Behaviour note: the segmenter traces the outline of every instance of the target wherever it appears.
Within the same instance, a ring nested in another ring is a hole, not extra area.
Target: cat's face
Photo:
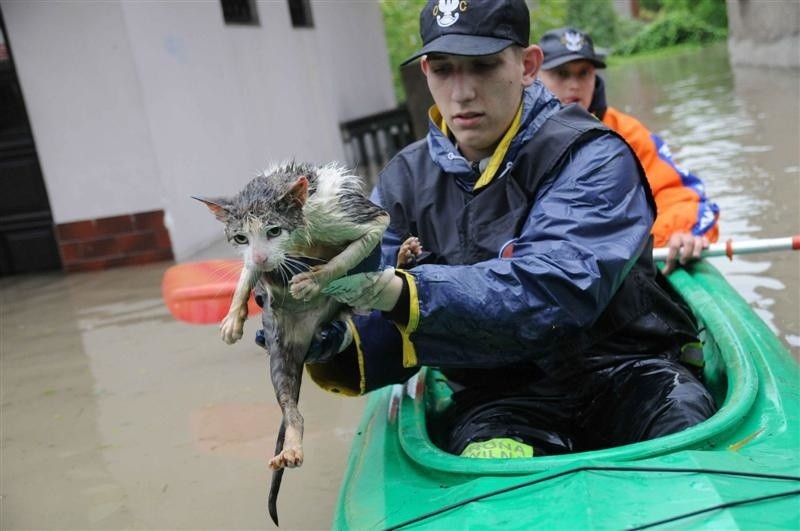
[[[229,241],[242,254],[246,267],[266,272],[277,270],[285,261],[292,242],[292,233],[299,229],[295,219],[282,217],[269,212],[252,212],[240,219],[233,218],[225,227],[225,233]]]
[[[228,241],[242,253],[246,267],[264,272],[279,271],[288,259],[289,250],[298,243],[298,238],[306,224],[302,209],[308,194],[308,178],[301,176],[289,186],[276,180],[265,177],[258,177],[252,181],[235,197],[228,199],[209,199],[195,198],[205,203],[216,217],[225,224],[225,233]]]

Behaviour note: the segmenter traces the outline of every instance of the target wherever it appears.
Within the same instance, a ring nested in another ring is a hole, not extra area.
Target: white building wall
[[[16,2],[3,1],[2,8],[7,30],[38,151],[54,218],[57,223],[121,213],[159,208],[159,179],[140,86],[127,35],[123,13],[118,3]]]
[[[205,246],[221,234],[219,223],[189,195],[228,195],[234,193],[268,162],[293,158],[318,162],[345,159],[338,122],[392,108],[395,104],[378,2],[321,0],[312,4],[314,29],[292,28],[286,1],[260,1],[257,5],[260,26],[224,25],[219,1],[150,2],[122,1],[21,2],[2,0],[2,8],[42,167],[56,224],[164,208],[176,258],[180,259]]]
[[[753,2],[745,0],[726,0],[728,20],[728,47],[731,64],[789,68],[800,69],[800,0],[773,0],[769,2]]]

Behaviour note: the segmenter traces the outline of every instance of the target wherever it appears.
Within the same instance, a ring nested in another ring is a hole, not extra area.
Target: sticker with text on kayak
[[[470,443],[461,453],[461,457],[478,458],[528,458],[533,457],[534,453],[533,447],[510,438],[496,438],[488,440]]]

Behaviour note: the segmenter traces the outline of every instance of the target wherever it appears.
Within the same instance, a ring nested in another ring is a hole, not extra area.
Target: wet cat
[[[229,241],[243,251],[244,265],[227,315],[220,325],[221,338],[230,345],[241,338],[251,290],[258,284],[266,294],[262,315],[266,348],[269,354],[271,379],[283,417],[274,456],[268,464],[274,470],[269,499],[269,513],[277,525],[276,500],[284,467],[299,467],[303,461],[303,419],[297,407],[304,359],[315,333],[324,325],[336,318],[344,319],[350,308],[321,293],[322,288],[353,269],[368,257],[378,258],[380,239],[388,224],[388,214],[365,197],[361,189],[362,179],[334,164],[319,166],[291,162],[280,164],[258,175],[237,195],[231,198],[200,199],[225,226],[225,233]]]

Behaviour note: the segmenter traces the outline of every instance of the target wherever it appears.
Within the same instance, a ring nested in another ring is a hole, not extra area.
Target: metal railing
[[[412,131],[410,114],[405,104],[401,104],[397,108],[346,122],[340,124],[348,165],[365,178],[367,187],[370,191],[377,181],[378,173],[398,151],[415,140]]]

